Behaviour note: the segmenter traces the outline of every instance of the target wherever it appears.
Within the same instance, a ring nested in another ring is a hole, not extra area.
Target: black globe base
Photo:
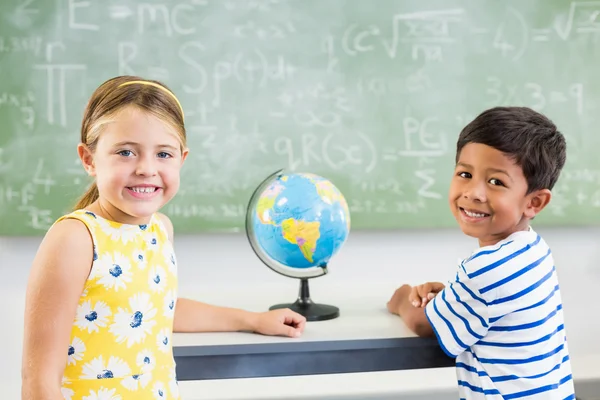
[[[302,278],[300,281],[300,286],[298,299],[293,303],[287,303],[277,304],[270,307],[269,310],[288,308],[304,316],[307,321],[321,321],[334,319],[340,316],[338,307],[330,305],[315,303],[311,301],[309,290],[308,279]]]
[[[293,303],[286,303],[274,305],[269,308],[269,310],[288,308],[305,317],[307,321],[321,321],[334,319],[339,317],[339,308],[331,305],[312,303],[303,303],[298,300]]]

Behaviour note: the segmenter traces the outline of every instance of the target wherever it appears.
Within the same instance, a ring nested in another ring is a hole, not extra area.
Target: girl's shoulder
[[[50,265],[54,268],[59,268],[66,265],[65,270],[74,270],[73,266],[85,265],[89,266],[93,260],[94,250],[94,239],[87,225],[77,218],[71,218],[65,216],[60,218],[49,228],[44,237],[36,255],[36,262],[45,265]]]
[[[83,209],[79,209],[63,215],[58,218],[54,223],[54,225],[62,221],[70,219],[78,220],[82,222],[86,225],[97,221],[99,217],[94,213],[90,211]]]
[[[163,230],[167,237],[170,242],[173,242],[174,230],[173,225],[169,218],[164,214],[158,212],[154,214],[153,219],[158,222],[157,223],[159,226],[161,230]]]
[[[82,209],[63,215],[54,224],[68,220],[77,220],[81,222],[81,229],[87,229],[94,245],[95,246],[101,245],[104,247],[115,241],[124,244],[138,240],[146,240],[151,241],[155,244],[173,241],[173,226],[169,218],[165,215],[161,213],[157,213],[153,214],[148,223],[140,225],[124,224],[109,220],[89,210]]]

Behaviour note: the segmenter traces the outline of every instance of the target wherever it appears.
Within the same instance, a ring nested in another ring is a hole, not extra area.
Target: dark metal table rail
[[[401,338],[327,341],[225,345],[193,346],[179,346],[174,348],[174,354],[177,365],[177,375],[179,381],[220,379],[270,377],[383,371],[446,367],[453,367],[456,360],[447,356],[441,349],[435,339],[411,337]]]

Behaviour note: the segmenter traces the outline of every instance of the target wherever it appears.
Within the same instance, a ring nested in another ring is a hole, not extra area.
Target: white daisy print
[[[71,400],[74,395],[74,391],[71,389],[62,387],[61,389],[61,393],[64,399],[65,400]]]
[[[133,254],[133,258],[135,262],[139,269],[143,270],[145,269],[147,265],[147,261],[144,252],[140,250],[136,250]]]
[[[152,379],[152,372],[146,372],[141,375],[139,380],[140,382],[140,386],[143,388],[145,388],[149,383]]]
[[[169,245],[165,245],[163,248],[163,256],[170,272],[174,274],[178,273],[177,272],[177,263],[175,254],[173,250],[173,247]]]
[[[139,389],[139,387],[145,388],[151,380],[153,374],[149,373],[142,374],[138,374],[129,376],[122,380],[122,385],[130,391],[135,391]]]
[[[170,346],[170,333],[169,329],[165,328],[158,333],[157,338],[157,344],[159,348],[159,350],[165,353],[169,352]]]
[[[106,233],[114,231],[115,228],[114,228],[111,226],[109,221],[101,217],[96,217],[95,215],[96,221],[96,222],[100,228],[104,233]]]
[[[144,373],[152,371],[156,365],[156,360],[153,354],[150,350],[144,350],[139,352],[136,358],[136,364]]]
[[[147,239],[148,246],[150,250],[156,250],[158,243],[158,239],[156,234],[153,233],[149,235]]]
[[[83,396],[82,400],[123,400],[121,396],[116,393],[116,389],[108,389],[102,388],[96,392],[90,389],[90,394],[87,396]]]
[[[84,212],[87,216],[88,215],[94,218],[95,219],[97,219],[97,216],[95,215],[96,214],[90,211],[86,211]]]
[[[167,281],[167,275],[165,270],[160,266],[150,267],[148,281],[150,288],[153,292],[162,293],[165,289]]]
[[[177,300],[177,294],[175,290],[171,290],[166,293],[166,294],[164,298],[163,313],[164,316],[168,318],[173,318],[174,316],[175,308]]]
[[[130,347],[134,344],[142,342],[146,336],[151,332],[152,328],[156,323],[153,319],[157,312],[151,301],[149,293],[138,293],[130,298],[129,303],[130,309],[125,309],[119,308],[114,318],[114,322],[109,329],[116,337],[117,342],[121,343],[127,340],[127,346]]]
[[[99,328],[107,326],[108,318],[111,314],[110,310],[106,303],[99,301],[92,306],[91,300],[89,300],[79,305],[77,309],[75,325],[82,329],[86,330],[90,333],[99,331]]]
[[[102,379],[121,378],[132,374],[130,368],[125,361],[117,357],[111,356],[106,364],[102,356],[100,356],[85,364],[84,365],[82,371],[83,373],[80,379]]]
[[[169,375],[169,388],[172,396],[176,398],[179,398],[179,388],[176,376],[176,372],[175,368],[172,368]]]
[[[62,379],[62,383],[61,392],[63,396],[64,400],[71,400],[75,393],[72,389],[65,387],[65,385],[69,385],[71,383],[70,382],[67,378],[63,376]]]
[[[75,364],[83,358],[83,355],[86,349],[84,342],[80,339],[74,336],[73,340],[69,346],[68,351],[68,365]]]
[[[107,234],[113,241],[121,241],[124,245],[136,239],[140,233],[139,225],[120,225],[116,227],[111,226],[107,221],[103,221],[99,224],[103,232]]]
[[[160,400],[166,399],[167,397],[166,389],[165,385],[161,382],[156,382],[153,387],[152,389],[155,399]]]
[[[132,278],[132,273],[129,258],[120,253],[116,252],[114,253],[106,253],[101,256],[99,265],[96,273],[96,277],[99,278],[98,283],[102,284],[107,289],[114,289],[115,291],[126,288],[127,283],[131,282]]]

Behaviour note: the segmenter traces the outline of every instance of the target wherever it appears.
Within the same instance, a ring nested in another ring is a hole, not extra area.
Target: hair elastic
[[[167,93],[175,100],[179,107],[183,118],[184,116],[183,108],[182,108],[181,104],[175,95],[175,94],[163,86],[154,82],[148,81],[134,80],[136,81],[129,81],[121,84],[117,87],[120,87],[133,84],[139,84],[152,86],[162,90]]]

